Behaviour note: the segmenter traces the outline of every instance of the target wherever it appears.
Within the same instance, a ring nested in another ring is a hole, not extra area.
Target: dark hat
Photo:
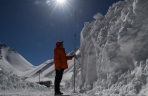
[[[61,44],[63,44],[63,41],[59,41],[61,42],[56,42],[56,47],[57,47]]]

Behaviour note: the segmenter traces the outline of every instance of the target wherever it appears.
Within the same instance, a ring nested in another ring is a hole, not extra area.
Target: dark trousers
[[[59,92],[60,90],[60,85],[63,75],[64,69],[59,70],[61,71],[57,70],[54,71],[56,71],[54,84],[55,92]]]

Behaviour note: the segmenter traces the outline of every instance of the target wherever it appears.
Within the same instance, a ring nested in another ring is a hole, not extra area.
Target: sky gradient
[[[94,20],[93,17],[97,12],[102,13],[104,16],[108,10],[109,6],[110,6],[114,3],[115,3],[120,0],[67,0],[65,5],[56,5],[55,0],[4,0],[0,0],[0,42],[5,44],[14,49],[19,53],[27,60],[31,63],[36,66],[44,62],[49,59],[53,59],[53,50],[55,47],[55,43],[58,41],[64,41],[64,45],[66,49],[66,53],[68,53],[74,49],[74,43],[75,21],[75,17],[74,13],[76,12],[76,18],[77,16],[76,23],[76,35],[77,33],[76,42],[76,46],[80,46],[80,33],[84,26],[84,22],[90,22]]]

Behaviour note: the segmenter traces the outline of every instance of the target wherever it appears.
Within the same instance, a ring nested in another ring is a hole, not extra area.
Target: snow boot
[[[59,91],[60,92],[55,92],[55,95],[63,95],[63,93]]]

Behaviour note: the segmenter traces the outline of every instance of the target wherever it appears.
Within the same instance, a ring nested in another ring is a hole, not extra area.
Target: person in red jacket
[[[63,75],[64,70],[68,68],[67,60],[72,60],[72,59],[74,56],[75,55],[71,56],[66,56],[65,48],[63,46],[63,41],[61,42],[57,42],[56,44],[56,48],[54,50],[54,57],[55,71],[56,72],[55,76],[54,87],[55,91],[55,95],[58,94],[62,94],[64,93],[60,92],[60,85]]]

